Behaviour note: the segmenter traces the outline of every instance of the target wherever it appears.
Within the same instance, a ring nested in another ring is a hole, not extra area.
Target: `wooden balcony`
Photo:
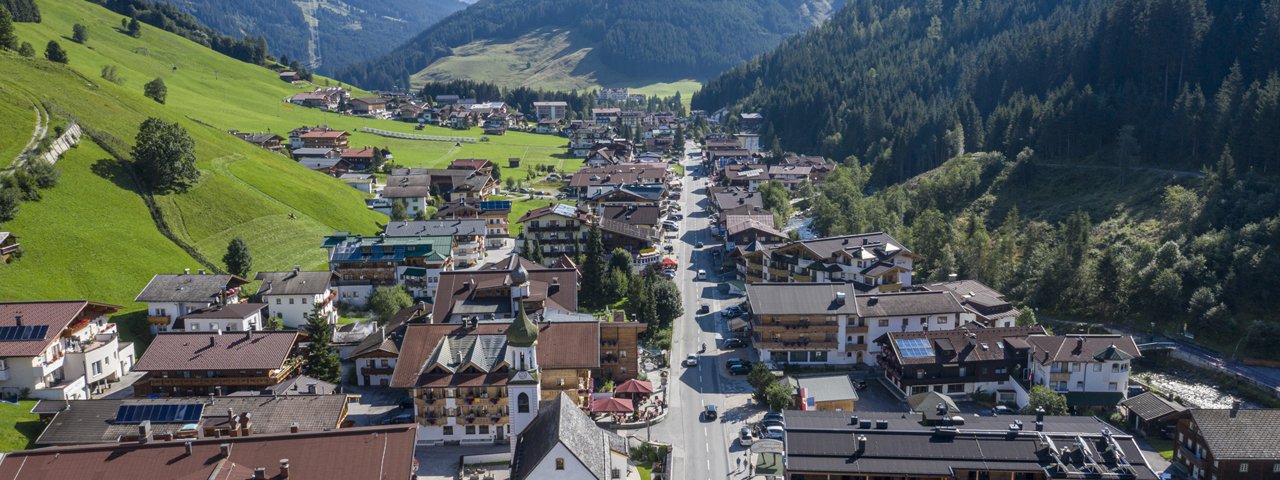
[[[170,318],[167,316],[147,316],[147,320],[148,324],[152,325],[163,326],[167,326],[170,322]]]

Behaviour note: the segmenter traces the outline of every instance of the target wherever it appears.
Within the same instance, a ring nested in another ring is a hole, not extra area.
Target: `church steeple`
[[[506,332],[507,342],[510,347],[532,347],[537,345],[538,329],[536,324],[530,320],[526,312],[523,297],[517,300],[518,306],[518,312]]]

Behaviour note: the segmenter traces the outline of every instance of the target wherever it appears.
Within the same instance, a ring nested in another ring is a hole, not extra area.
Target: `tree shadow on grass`
[[[104,158],[94,162],[91,166],[91,171],[99,177],[110,181],[118,187],[127,191],[137,192],[137,186],[132,176],[128,170],[128,166],[113,158]]]
[[[22,448],[30,448],[34,446],[34,442],[38,438],[45,428],[45,424],[41,421],[37,419],[15,423],[15,430],[28,439],[28,443]]]

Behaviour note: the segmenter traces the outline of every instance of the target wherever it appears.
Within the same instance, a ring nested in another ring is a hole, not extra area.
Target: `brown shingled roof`
[[[235,332],[223,334],[195,332],[166,332],[157,335],[145,353],[132,369],[136,371],[223,370],[269,370],[281,368],[293,348],[298,334],[292,331],[257,331],[253,332]]]
[[[115,479],[155,478],[160,479],[208,479],[239,480],[251,478],[254,468],[266,468],[268,478],[280,478],[281,460],[287,460],[290,478],[313,479],[326,478],[396,480],[409,479],[413,471],[416,424],[342,429],[324,432],[287,433],[229,438],[210,438],[190,441],[191,453],[186,453],[186,441],[155,441],[144,444],[134,443],[57,447],[8,453],[0,461],[0,478],[28,479],[76,478]],[[222,455],[221,447],[228,445],[228,455]]]
[[[472,329],[460,324],[412,324],[407,326],[398,361],[392,377],[391,386],[397,388],[407,388],[427,385],[440,386],[462,382],[468,385],[505,381],[505,374],[501,379],[478,376],[457,375],[444,377],[436,375],[423,375],[424,366],[445,336],[488,335],[502,335],[509,324],[505,322],[480,323]],[[545,322],[538,324],[539,329],[537,350],[539,366],[544,369],[577,368],[594,368],[599,366],[599,322]]]
[[[22,341],[18,340],[0,342],[0,357],[27,357],[40,355],[51,342],[57,339],[63,330],[77,320],[96,317],[116,312],[123,307],[83,300],[70,300],[68,301],[21,302],[10,302],[0,303],[0,327],[10,327],[17,326],[17,318],[20,314],[22,327],[43,326],[49,327],[42,338]]]

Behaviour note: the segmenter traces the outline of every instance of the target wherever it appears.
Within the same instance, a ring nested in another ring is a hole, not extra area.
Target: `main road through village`
[[[719,311],[727,305],[738,303],[720,290],[719,259],[711,254],[714,249],[723,248],[723,243],[711,237],[706,177],[685,176],[680,206],[684,216],[674,252],[680,267],[674,279],[682,293],[684,314],[674,321],[668,401],[670,411],[667,420],[652,427],[653,440],[673,444],[673,479],[709,479],[746,478],[746,470],[737,463],[744,458],[744,449],[735,443],[737,432],[758,410],[747,405],[749,388],[742,376],[732,377],[726,371],[724,360],[746,353],[747,349],[723,351],[719,348],[727,326]],[[713,420],[706,418],[704,412],[707,405],[715,405],[720,414]],[[683,161],[687,171],[694,172],[701,168],[698,160]],[[696,366],[686,366],[684,360],[690,353],[699,357]],[[704,281],[697,278],[697,270],[706,270],[707,277]],[[696,153],[696,144],[686,144],[686,152]],[[702,303],[710,306],[709,313],[698,313]],[[699,352],[704,343],[707,351]]]

